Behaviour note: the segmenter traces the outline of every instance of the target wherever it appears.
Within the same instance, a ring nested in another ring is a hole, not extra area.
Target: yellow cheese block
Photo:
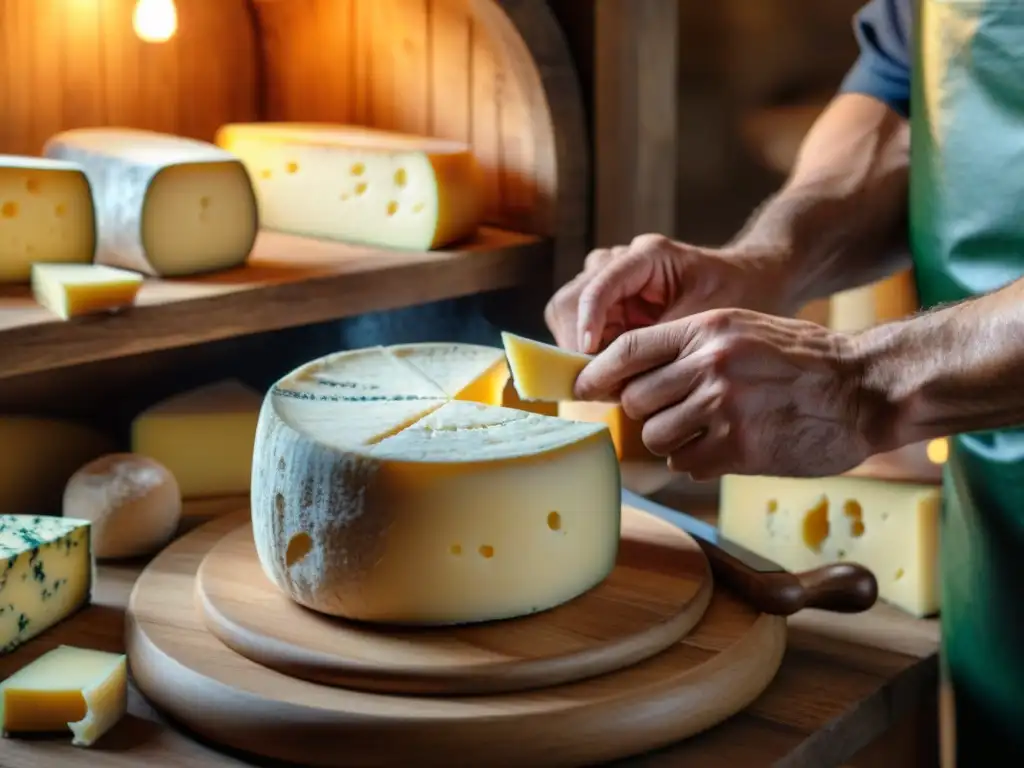
[[[132,453],[153,459],[171,471],[177,481],[183,499],[244,494],[249,489],[256,424],[262,398],[257,392],[234,380],[226,380],[177,395],[153,406],[138,415],[132,423]]]
[[[72,474],[84,464],[115,449],[116,444],[108,437],[89,428],[72,422],[22,416],[0,416],[0,488],[0,514],[37,514],[56,513],[60,511],[64,486]]]
[[[0,720],[5,734],[36,733],[50,733],[71,729],[75,746],[91,746],[123,717],[127,709],[127,664],[125,655],[62,645],[36,659],[0,684]]]
[[[118,311],[133,304],[143,281],[142,275],[126,270],[95,264],[35,264],[32,269],[32,290],[37,302],[63,319],[89,314]]]
[[[619,537],[620,475],[609,432],[604,425],[576,422],[455,398],[473,396],[492,403],[502,394],[501,350],[466,345],[414,345],[343,352],[305,365],[276,383],[263,403],[254,455],[252,501],[254,539],[264,571],[290,598],[317,611],[361,620],[421,624],[467,623],[519,616],[562,604],[601,582],[614,566]]]
[[[558,404],[558,415],[564,418],[602,423],[608,426],[616,448],[617,455],[621,461],[630,461],[665,460],[648,451],[642,439],[643,422],[629,418],[618,404],[576,401],[566,401]]]
[[[0,561],[4,564],[0,578],[0,654],[8,652],[38,635],[89,602],[93,577],[93,560],[90,543],[90,524],[83,520],[50,516],[4,515],[0,517]]]
[[[398,134],[362,127],[276,123],[226,125],[217,133],[216,142],[242,159],[255,182],[264,227],[300,235],[361,242],[386,247],[421,250],[435,249],[473,235],[483,218],[483,178],[468,145],[438,139]]]
[[[574,386],[576,379],[592,358],[588,355],[568,351],[552,345],[525,338],[503,331],[502,337],[515,388],[521,398],[528,401],[542,401],[549,402],[570,401],[574,399]]]
[[[96,262],[156,276],[177,277],[242,266],[251,251],[258,231],[257,203],[248,174],[237,158],[209,143],[147,131],[121,128],[84,128],[64,132],[52,137],[43,150],[47,157],[74,162],[84,168],[94,193],[99,232]]]
[[[76,164],[41,158],[0,155],[0,283],[27,283],[30,278],[32,264],[41,262],[90,263],[94,257],[96,245],[96,228],[92,191],[83,169]]]
[[[791,570],[801,571],[840,561],[852,561],[871,569],[878,581],[880,597],[916,616],[930,615],[939,609],[937,558],[941,493],[939,487],[846,477],[833,477],[816,479],[729,475],[722,479],[719,522],[723,535]]]

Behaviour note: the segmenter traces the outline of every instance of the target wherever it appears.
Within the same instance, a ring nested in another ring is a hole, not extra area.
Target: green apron
[[[1024,0],[919,0],[912,107],[910,241],[920,299],[925,308],[984,294],[1024,276]],[[941,544],[943,675],[952,686],[956,709],[957,765],[1024,765],[1024,428],[955,436],[945,477]]]

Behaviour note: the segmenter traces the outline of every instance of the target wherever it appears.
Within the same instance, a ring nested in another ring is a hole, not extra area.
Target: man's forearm
[[[866,437],[880,450],[947,435],[1024,425],[1024,280],[1020,280],[997,292],[863,332],[854,337],[852,367],[858,371],[862,396],[861,425]]]
[[[803,145],[793,174],[783,189],[757,212],[745,229],[731,245],[739,250],[781,255],[788,304],[797,309],[805,302],[880,279],[907,266],[905,241],[909,154],[909,128],[903,120],[881,103],[869,97],[851,94],[838,97],[814,125]]]

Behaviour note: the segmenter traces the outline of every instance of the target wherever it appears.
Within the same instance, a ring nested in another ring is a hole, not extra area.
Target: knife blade
[[[685,513],[660,504],[624,488],[621,493],[623,503],[666,521],[690,534],[693,538],[714,546],[742,562],[755,571],[768,573],[786,570],[778,564],[722,536],[718,528]]]
[[[724,537],[716,527],[683,512],[668,507],[626,489],[622,489],[622,503],[656,517],[688,533],[704,551],[716,579],[729,586],[761,612],[774,615],[789,616],[806,607],[844,613],[855,613],[867,610],[878,600],[877,580],[872,572],[859,564],[848,562],[832,563],[804,573],[791,573],[778,564]]]

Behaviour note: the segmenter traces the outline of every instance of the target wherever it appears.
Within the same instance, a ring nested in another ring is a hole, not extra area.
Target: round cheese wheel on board
[[[181,517],[182,501],[178,484],[172,473],[159,463],[147,457],[129,453],[119,453],[101,457],[80,468],[67,482],[63,502],[63,516],[87,520],[92,523],[92,548],[97,559],[117,559],[148,555],[160,550],[174,535]]]

